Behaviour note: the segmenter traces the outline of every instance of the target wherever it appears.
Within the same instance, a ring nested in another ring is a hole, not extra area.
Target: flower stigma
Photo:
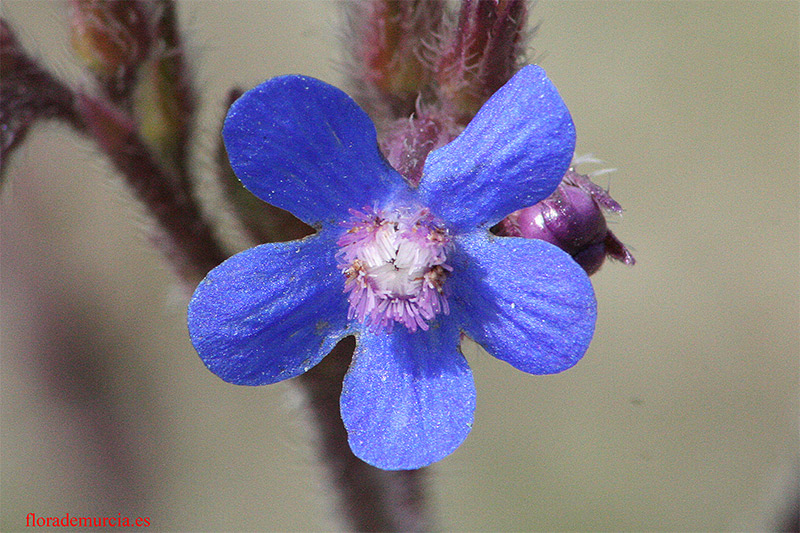
[[[401,323],[412,332],[429,329],[428,321],[440,313],[449,314],[444,282],[453,269],[445,261],[451,241],[447,228],[426,208],[396,207],[384,210],[365,207],[361,211],[350,209],[351,219],[342,225],[349,228],[336,243],[342,248],[338,253],[338,266],[345,277],[344,292],[349,293],[348,300],[350,304],[348,319],[355,318],[371,329],[391,331],[395,321]]]

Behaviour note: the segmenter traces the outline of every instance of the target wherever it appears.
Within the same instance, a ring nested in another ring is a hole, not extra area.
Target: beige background
[[[718,530],[762,528],[798,451],[798,247],[798,4],[794,2],[539,2],[531,18],[543,21],[534,51],[571,109],[578,131],[578,154],[592,153],[620,169],[605,181],[627,213],[613,228],[640,261],[634,269],[608,263],[594,278],[600,309],[596,335],[585,359],[573,370],[551,377],[526,376],[469,345],[465,349],[475,374],[479,396],[475,429],[462,447],[434,468],[431,483],[443,530]],[[290,386],[243,388],[225,384],[205,369],[186,338],[185,296],[144,238],[142,215],[93,146],[56,123],[41,124],[11,160],[2,197],[2,323],[2,531],[22,530],[26,514],[149,516],[155,530],[302,530],[331,528],[326,499]],[[328,2],[183,1],[178,4],[195,77],[204,87],[196,159],[206,195],[211,197],[212,154],[226,90],[235,84],[248,87],[277,74],[302,73],[338,84],[336,4]],[[29,50],[71,84],[86,84],[66,45],[64,2],[4,0],[2,9]],[[75,395],[47,354],[65,352],[108,402]],[[224,222],[234,242],[236,227]]]

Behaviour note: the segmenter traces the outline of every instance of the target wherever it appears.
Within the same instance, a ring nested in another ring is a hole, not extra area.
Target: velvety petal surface
[[[456,238],[457,252],[452,258],[453,274],[448,280],[453,292],[451,311],[467,335],[484,347],[490,354],[509,363],[518,369],[533,374],[547,374],[560,372],[574,365],[584,355],[593,335],[596,317],[596,302],[592,286],[584,270],[566,253],[555,246],[540,240],[494,236],[488,233],[475,232]]]
[[[384,470],[416,469],[440,460],[455,450],[471,430],[475,405],[475,388],[470,368],[458,348],[460,336],[452,321],[445,317],[438,324],[433,324],[430,330],[411,333],[398,323],[390,334],[361,332],[351,366],[344,380],[341,401],[342,416],[353,452],[364,461]]]
[[[235,255],[210,272],[195,291],[188,308],[188,323],[191,340],[206,366],[225,381],[242,385],[258,385],[278,382],[301,374],[319,362],[346,333],[347,300],[343,293],[343,279],[335,264],[335,231],[313,235],[301,241],[263,244]]]
[[[569,111],[554,86],[539,66],[526,66],[486,102],[462,133],[452,142],[428,154],[419,188],[423,204],[447,222],[450,228],[463,231],[482,225],[489,227],[517,209],[533,205],[553,192],[570,165],[575,145],[575,130]]]
[[[387,196],[389,191],[405,185],[402,179],[385,161],[378,148],[375,128],[371,120],[352,99],[339,89],[314,78],[293,75],[274,78],[248,91],[231,106],[224,125],[223,134],[230,161],[235,173],[247,188],[264,201],[287,210],[308,224],[331,223],[347,219],[349,207],[359,209]]]

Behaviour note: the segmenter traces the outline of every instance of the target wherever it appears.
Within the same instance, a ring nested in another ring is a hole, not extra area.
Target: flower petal
[[[306,223],[336,222],[347,219],[349,209],[372,205],[375,200],[385,198],[391,190],[404,185],[402,178],[385,161],[378,148],[375,128],[371,120],[352,99],[339,89],[314,78],[293,75],[274,78],[248,91],[231,106],[224,125],[223,134],[231,164],[237,176],[248,189],[264,201],[289,211]]]
[[[466,231],[480,225],[491,226],[507,215],[521,208],[533,205],[553,192],[568,168],[573,155],[575,144],[575,130],[569,111],[555,88],[539,66],[526,66],[488,100],[461,134],[451,142],[428,155],[419,189],[424,203],[453,229]]]
[[[344,379],[341,401],[342,416],[353,452],[364,461],[384,470],[400,470],[420,468],[439,460],[454,451],[463,441],[471,429],[475,404],[475,388],[470,368],[458,349],[459,333],[451,321],[443,320],[440,326],[432,325],[431,330],[412,333],[398,324],[391,333],[362,333],[350,368]]]
[[[343,293],[343,278],[337,270],[334,257],[336,232],[315,234],[301,241],[264,244],[235,255],[211,271],[197,288],[189,304],[188,323],[191,340],[206,366],[225,381],[242,385],[257,385],[273,383],[299,375],[318,363],[346,333],[347,300]]]
[[[451,311],[458,319],[467,335],[480,344],[492,355],[511,364],[518,369],[533,374],[547,374],[560,372],[574,365],[584,354],[592,338],[596,317],[596,303],[592,286],[584,270],[559,248],[540,240],[511,237],[498,237],[478,232],[456,238],[458,252],[452,259],[453,273],[449,280],[453,293]]]

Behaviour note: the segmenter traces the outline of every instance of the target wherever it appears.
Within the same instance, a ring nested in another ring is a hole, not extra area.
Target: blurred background
[[[548,378],[524,375],[469,344],[464,345],[479,390],[475,427],[465,444],[431,469],[430,488],[442,530],[746,530],[775,528],[773,516],[798,485],[798,390],[800,359],[800,226],[799,191],[800,11],[796,2],[569,1],[538,1],[530,21],[542,23],[530,53],[545,68],[572,112],[578,131],[578,154],[591,153],[619,170],[598,180],[627,210],[612,228],[639,260],[634,268],[608,263],[593,279],[599,304],[597,332],[585,359],[572,370]],[[9,161],[0,201],[2,438],[2,531],[24,530],[25,515],[149,516],[153,529],[179,531],[316,530],[337,528],[291,385],[245,388],[226,384],[206,370],[188,340],[185,321],[186,294],[147,240],[142,212],[92,143],[53,121],[39,125]],[[214,153],[228,88],[237,85],[247,88],[278,74],[301,73],[341,85],[338,4],[324,1],[189,1],[177,3],[195,80],[202,89],[200,119],[193,157],[209,207],[234,244],[238,231],[213,200]],[[89,85],[68,46],[65,1],[3,0],[2,11],[26,49],[72,86]]]

